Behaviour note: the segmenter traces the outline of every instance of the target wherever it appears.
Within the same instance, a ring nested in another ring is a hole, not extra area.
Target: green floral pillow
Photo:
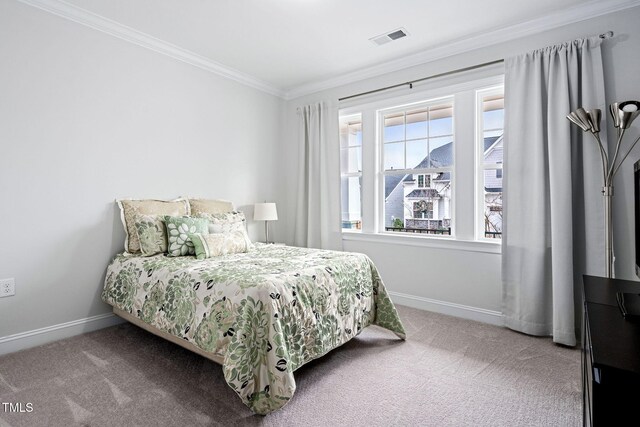
[[[202,259],[235,253],[239,253],[248,252],[252,245],[245,230],[211,234],[191,234],[190,237],[195,248],[196,259]]]
[[[140,245],[140,251],[143,256],[151,256],[160,253],[167,252],[167,236],[165,224],[161,215],[137,215],[134,222]]]
[[[186,216],[179,217],[165,216],[164,218],[166,225],[168,240],[168,256],[182,256],[195,254],[193,243],[189,237],[190,234],[208,234],[208,220],[201,218],[197,218]]]

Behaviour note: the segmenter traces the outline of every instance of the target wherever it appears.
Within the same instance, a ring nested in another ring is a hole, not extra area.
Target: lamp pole
[[[267,220],[265,220],[265,243],[268,244],[269,242],[268,224],[270,222]]]
[[[612,213],[613,186],[609,186],[607,187],[603,187],[602,192],[604,199],[605,229],[604,231],[605,235],[605,271],[606,277],[611,278],[613,277],[613,264],[614,260],[613,251],[613,236]]]

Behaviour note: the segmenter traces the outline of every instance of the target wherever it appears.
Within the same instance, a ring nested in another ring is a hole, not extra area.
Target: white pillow
[[[232,211],[234,212],[212,214],[206,213],[200,213],[195,216],[207,219],[209,222],[209,233],[220,233],[234,231],[240,228],[246,228],[245,224],[246,220],[243,212]]]

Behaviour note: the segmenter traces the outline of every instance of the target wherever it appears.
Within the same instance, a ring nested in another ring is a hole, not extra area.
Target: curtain
[[[604,275],[604,229],[601,164],[597,147],[591,136],[584,133],[566,119],[566,115],[581,106],[586,109],[599,108],[606,112],[600,38],[593,37],[565,43],[506,59],[505,64],[505,139],[503,245],[503,310],[506,327],[532,335],[553,336],[554,342],[572,346],[576,344],[576,317],[581,300],[582,274]],[[600,127],[607,129],[604,120]]]
[[[338,250],[342,250],[341,230],[339,141],[338,106],[328,102],[321,102],[298,108],[298,138],[299,144],[298,167],[298,185],[297,204],[294,231],[294,243],[298,246]]]

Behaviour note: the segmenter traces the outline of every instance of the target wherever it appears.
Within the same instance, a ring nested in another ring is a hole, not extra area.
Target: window
[[[493,77],[480,77],[464,82],[458,77],[448,86],[429,85],[427,90],[414,89],[401,97],[390,98],[379,95],[362,104],[351,102],[340,110],[342,197],[342,229],[361,229],[363,233],[384,236],[407,236],[465,241],[496,241],[502,235],[502,140],[504,111],[503,78],[497,69]],[[437,245],[450,245],[441,241]]]
[[[384,223],[385,231],[400,231],[414,233],[441,234],[451,234],[451,176],[453,164],[453,98],[449,97],[410,106],[378,111],[379,120],[381,124],[383,169],[381,173],[384,180]]]
[[[479,190],[478,223],[479,238],[502,238],[502,187],[504,112],[504,96],[502,87],[477,91],[478,106],[479,138],[478,156],[479,162],[478,169],[480,173],[478,180],[481,186]]]
[[[427,219],[433,219],[433,202],[427,202],[422,200],[418,202],[414,202],[414,218]]]
[[[419,176],[418,174],[418,188],[429,188],[431,185],[431,176],[429,175],[420,174]]]
[[[340,148],[341,170],[342,224],[342,229],[352,229],[361,230],[361,211],[362,157],[362,124],[361,115],[354,115],[340,118]]]

